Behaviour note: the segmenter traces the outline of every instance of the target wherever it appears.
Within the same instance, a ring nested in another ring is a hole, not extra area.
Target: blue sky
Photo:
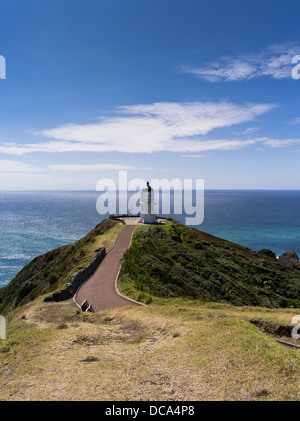
[[[35,189],[95,189],[97,181],[104,177],[118,179],[118,170],[128,170],[128,178],[204,178],[206,188],[221,189],[298,189],[300,185],[299,167],[300,149],[300,80],[292,78],[292,56],[300,55],[299,2],[292,0],[285,4],[281,1],[165,0],[55,0],[49,2],[38,0],[0,0],[0,54],[6,59],[6,79],[0,79],[0,189],[28,190]]]

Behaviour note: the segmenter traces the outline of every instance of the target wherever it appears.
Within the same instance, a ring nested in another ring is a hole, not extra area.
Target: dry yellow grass
[[[100,248],[104,246],[107,252],[113,245],[118,235],[122,230],[125,226],[120,221],[111,228],[106,232],[100,235],[94,237],[93,241],[88,243],[88,244],[81,247],[82,253],[85,256],[81,259],[80,266],[84,267],[94,259],[95,255],[95,250]],[[76,271],[77,268],[73,268],[73,272]]]
[[[208,400],[300,400],[300,352],[282,346],[247,321],[255,316],[290,323],[290,317],[295,314],[294,310],[275,310],[248,308],[237,308],[227,305],[213,303],[204,305],[196,301],[180,300],[169,300],[163,305],[152,305],[145,307],[125,307],[118,309],[109,309],[96,314],[79,313],[72,300],[62,303],[42,303],[42,297],[11,314],[6,340],[0,341],[0,399],[5,400]]]

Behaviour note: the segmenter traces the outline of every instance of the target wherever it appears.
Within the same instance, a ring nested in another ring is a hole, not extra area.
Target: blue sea
[[[61,245],[71,243],[85,235],[105,217],[98,214],[96,208],[96,202],[100,192],[61,192],[0,192],[0,287],[8,284],[21,269],[35,257]],[[288,250],[294,250],[300,257],[300,191],[242,191],[206,190],[205,194],[204,209],[204,222],[195,228],[237,243],[255,250],[266,248],[271,249],[278,255]],[[184,223],[185,215],[173,215],[172,210],[170,215]]]

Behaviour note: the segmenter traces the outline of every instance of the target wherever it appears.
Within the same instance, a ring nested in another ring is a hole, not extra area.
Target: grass
[[[1,399],[6,400],[160,400],[299,400],[299,384],[300,353],[284,347],[249,323],[250,318],[257,317],[289,322],[292,310],[253,308],[239,308],[226,304],[203,304],[194,300],[169,299],[162,305],[153,304],[146,307],[125,307],[117,309],[110,309],[94,314],[79,313],[72,301],[60,303],[43,303],[41,297],[17,309],[11,315],[6,341],[0,341],[0,369]]]

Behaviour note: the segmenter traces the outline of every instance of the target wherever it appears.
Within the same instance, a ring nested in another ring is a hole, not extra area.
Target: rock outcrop
[[[300,266],[300,262],[298,257],[295,251],[290,250],[286,252],[279,256],[278,261],[285,264],[295,264]]]

